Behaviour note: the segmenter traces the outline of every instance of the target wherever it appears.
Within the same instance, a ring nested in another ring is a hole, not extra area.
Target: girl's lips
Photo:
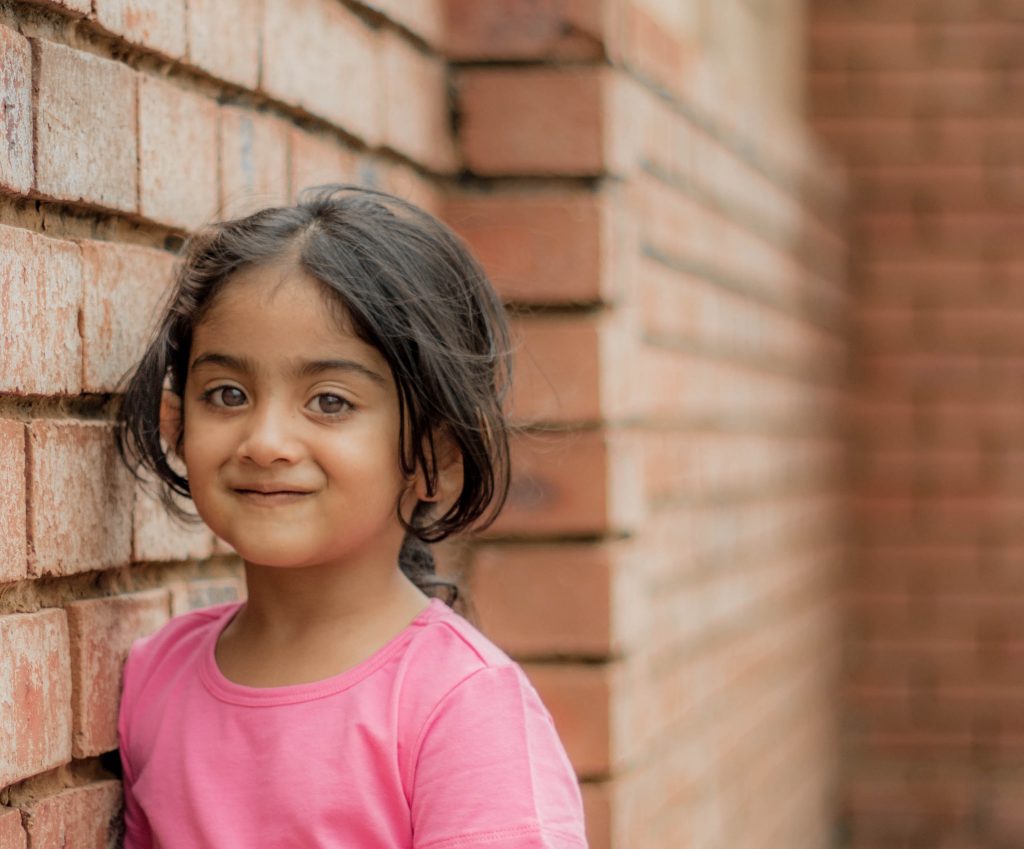
[[[307,491],[295,491],[285,490],[266,492],[242,489],[235,489],[235,493],[245,500],[252,504],[267,506],[283,505],[296,502],[311,493]]]

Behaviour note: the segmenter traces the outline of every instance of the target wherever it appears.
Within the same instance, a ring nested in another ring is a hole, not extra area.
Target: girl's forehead
[[[274,266],[246,268],[226,280],[213,302],[193,331],[193,358],[204,349],[232,348],[245,351],[252,357],[267,359],[274,357],[293,358],[330,353],[357,354],[382,364],[384,359],[380,352],[359,337],[343,305],[324,284],[299,268]]]

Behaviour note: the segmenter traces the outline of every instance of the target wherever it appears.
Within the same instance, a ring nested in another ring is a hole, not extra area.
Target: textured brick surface
[[[384,15],[395,23],[409,30],[434,47],[441,45],[444,40],[446,26],[445,11],[445,0],[422,0],[416,3],[409,3],[404,0],[365,0],[364,5]]]
[[[170,585],[171,601],[171,615],[176,616],[195,610],[222,603],[245,599],[246,591],[244,576],[240,576],[215,579],[176,582]]]
[[[81,246],[85,279],[80,326],[83,349],[83,390],[89,392],[112,392],[122,379],[136,364],[155,328],[157,308],[172,282],[173,258],[171,254],[153,249],[84,240]]]
[[[637,522],[642,511],[642,473],[628,444],[599,431],[582,431],[563,434],[523,433],[513,443],[513,478],[507,506],[493,527],[495,532],[528,536],[557,534],[572,535],[596,534],[628,529]]]
[[[378,35],[345,7],[330,0],[265,0],[262,42],[263,52],[261,88],[274,98],[298,106],[371,144],[380,138],[380,87],[377,58]],[[309,56],[316,56],[318,61],[310,62]]]
[[[0,616],[0,700],[6,707],[0,714],[0,788],[71,760],[71,679],[67,622],[62,610],[45,610],[37,613]]]
[[[142,77],[139,82],[139,212],[147,218],[184,229],[195,228],[214,217],[218,204],[216,125],[217,110],[213,100],[151,77]]]
[[[260,18],[255,14],[250,14],[252,7],[249,0],[189,0],[187,5],[188,43],[188,61],[214,76],[249,89],[255,89],[258,83]],[[223,37],[230,31],[230,38]]]
[[[18,580],[26,576],[27,568],[25,486],[25,426],[22,422],[0,419],[0,525],[4,530],[0,540],[0,583]]]
[[[186,42],[185,0],[94,0],[94,13],[96,21],[105,29],[129,42],[174,58],[179,58],[184,54]]]
[[[602,55],[605,24],[604,4],[580,0],[506,0],[500,3],[481,3],[474,0],[445,0],[445,47],[447,54],[459,60],[512,59],[600,59]]]
[[[137,179],[137,146],[134,132],[124,132],[136,125],[136,73],[125,65],[45,41],[34,41],[38,67],[35,125],[36,173],[35,186],[40,193],[62,200],[79,201],[117,210],[132,211],[136,208]]]
[[[30,847],[82,847],[86,849],[101,849],[115,844],[120,827],[120,814],[122,803],[122,789],[119,781],[108,780],[94,782],[58,792],[23,807],[26,816]]]
[[[212,551],[213,540],[211,532],[202,524],[182,524],[171,516],[155,494],[150,492],[148,488],[140,484],[136,486],[133,516],[132,562],[155,561],[179,561],[209,556]],[[184,508],[194,512],[191,502],[183,499],[180,502]]]
[[[382,135],[384,144],[433,171],[448,173],[456,168],[456,157],[450,126],[446,66],[440,59],[425,54],[396,33],[387,30],[381,37],[382,63]]]
[[[605,277],[607,270],[603,264],[605,239],[601,201],[592,195],[554,191],[481,195],[458,193],[449,196],[445,204],[444,219],[465,241],[484,267],[499,292],[506,301],[543,304],[580,302],[591,303],[602,300],[610,286]]]
[[[20,813],[17,809],[0,808],[0,849],[27,849],[27,836],[22,826]]]
[[[224,106],[219,111],[220,163],[220,214],[226,218],[249,213],[267,206],[280,205],[288,202],[288,138],[290,126],[279,119],[238,107]]]
[[[130,475],[117,458],[110,425],[99,422],[36,419],[29,424],[29,569],[31,575],[66,575],[127,564],[130,558],[132,485]]]
[[[517,657],[576,656],[606,657],[619,642],[613,628],[613,617],[623,612],[615,602],[616,563],[614,547],[608,544],[582,545],[565,544],[541,546],[486,546],[474,558],[471,573],[471,592],[482,629],[504,649]]]
[[[0,94],[3,104],[0,118],[0,188],[17,193],[24,193],[31,187],[33,179],[32,136],[32,60],[29,42],[13,30],[6,27],[0,27]]]
[[[123,664],[133,641],[154,631],[167,621],[169,613],[169,592],[162,588],[108,598],[89,599],[70,603],[66,607],[71,649],[72,702],[73,718],[72,753],[77,758],[92,756],[117,748],[117,709],[121,692]]]
[[[349,148],[343,147],[339,142],[325,135],[311,133],[293,127],[290,133],[291,167],[290,186],[290,197],[294,200],[302,189],[327,183],[361,182],[358,156]]]
[[[466,166],[475,173],[483,175],[554,175],[579,176],[600,174],[605,168],[605,145],[603,101],[606,77],[603,71],[568,68],[522,70],[500,69],[463,70],[457,74],[458,107],[462,123],[462,151]]]
[[[73,243],[49,239],[21,229],[0,226],[0,336],[4,341],[4,354],[0,361],[0,391],[18,394],[60,395],[77,393],[81,388],[81,364],[82,348],[77,326],[77,312],[82,299],[83,275],[79,248]]]

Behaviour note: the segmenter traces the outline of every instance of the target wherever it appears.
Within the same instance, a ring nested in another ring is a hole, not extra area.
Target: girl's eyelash
[[[228,390],[238,391],[244,397],[244,391],[232,385],[220,385],[204,390],[200,396],[200,400],[219,409],[233,409],[234,406],[221,403],[215,403],[213,397],[216,393]],[[336,392],[323,392],[315,394],[311,400],[326,397],[336,398],[341,403],[342,409],[336,412],[330,413],[317,410],[318,414],[330,417],[343,415],[355,409],[355,405],[344,396]]]

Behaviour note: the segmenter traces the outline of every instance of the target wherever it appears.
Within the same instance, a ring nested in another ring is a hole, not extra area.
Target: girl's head
[[[382,192],[350,186],[330,186],[308,191],[294,207],[265,209],[249,217],[215,225],[191,238],[157,334],[129,379],[119,414],[118,443],[124,459],[157,475],[165,504],[175,511],[173,493],[191,496],[201,517],[249,561],[269,565],[311,565],[329,557],[362,557],[386,550],[398,533],[401,569],[423,590],[453,586],[436,578],[427,544],[494,517],[504,501],[508,484],[508,427],[502,406],[509,379],[509,343],[503,308],[477,263],[445,225],[411,204]],[[184,475],[165,448],[184,462]]]

